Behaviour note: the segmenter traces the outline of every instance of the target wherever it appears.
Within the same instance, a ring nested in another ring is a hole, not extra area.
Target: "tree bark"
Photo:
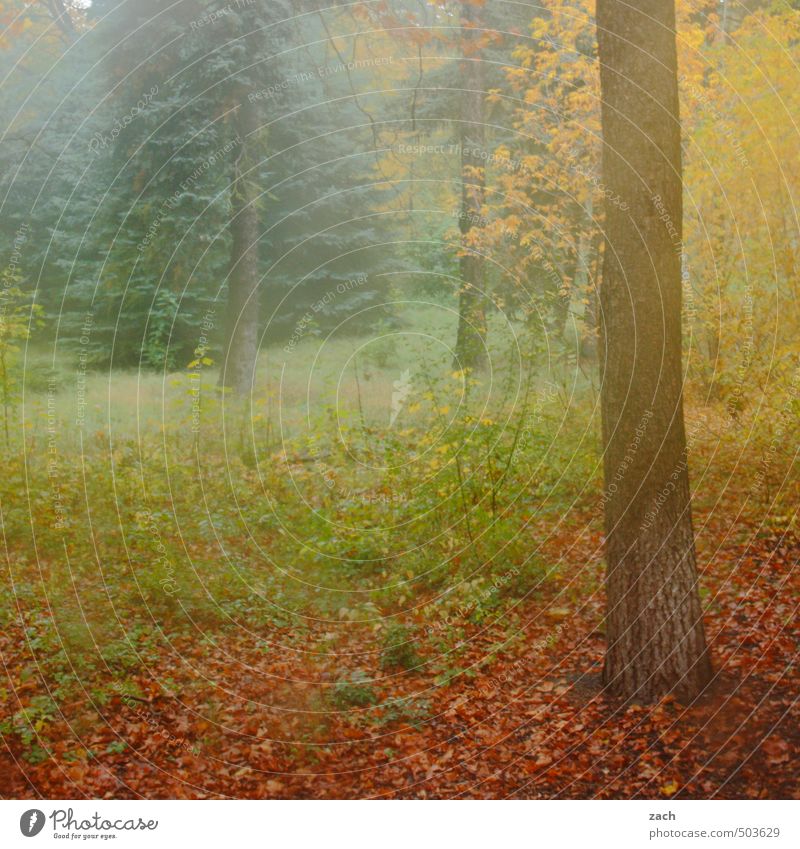
[[[231,252],[226,313],[226,337],[223,361],[219,383],[235,395],[244,395],[252,390],[258,351],[259,313],[259,281],[258,256],[259,217],[256,199],[258,191],[252,173],[248,173],[256,161],[256,146],[257,116],[254,104],[244,97],[238,108],[237,121],[240,145],[235,164],[230,227],[231,239]]]
[[[710,680],[711,671],[698,592],[682,397],[681,318],[682,188],[674,0],[597,0],[597,24],[602,101],[603,171],[606,187],[629,205],[606,203],[606,227],[601,290],[601,399],[604,454],[607,593],[605,684],[613,695],[647,701],[671,692],[684,699],[694,698]]]
[[[462,240],[462,254],[459,261],[461,285],[459,293],[459,316],[454,363],[455,368],[477,370],[484,368],[488,360],[486,348],[485,261],[469,244],[469,232],[480,225],[485,196],[485,174],[484,77],[479,47],[480,32],[476,28],[477,11],[471,0],[464,0],[461,5],[462,75],[461,111],[459,129],[462,198],[461,203],[460,228]]]

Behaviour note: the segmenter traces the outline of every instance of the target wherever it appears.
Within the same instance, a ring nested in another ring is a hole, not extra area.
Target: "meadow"
[[[438,326],[425,304],[407,309],[391,333],[328,340],[312,337],[262,351],[252,403],[238,401],[219,391],[213,362],[166,374],[85,372],[78,363],[54,369],[44,349],[25,353],[25,390],[6,455],[2,497],[6,557],[2,612],[6,667],[21,684],[4,695],[3,735],[19,758],[33,766],[54,760],[83,767],[129,757],[130,723],[150,729],[188,758],[218,744],[229,710],[244,710],[250,724],[292,763],[306,763],[343,722],[355,738],[405,728],[426,729],[443,694],[494,688],[497,659],[525,653],[545,660],[580,636],[587,616],[595,642],[602,634],[602,475],[596,389],[568,356],[552,360],[524,325],[493,326],[493,361],[503,373],[473,376],[452,370],[451,352],[437,340],[453,337],[447,311]],[[724,406],[694,402],[688,412],[698,543],[710,562],[756,536],[793,533],[797,482],[789,483],[774,434],[781,417],[763,412],[732,421]],[[188,720],[171,731],[148,705],[166,697],[196,708],[198,727]],[[116,737],[103,730],[98,748],[69,745],[110,723]],[[702,594],[709,611],[721,611],[718,597],[705,585]],[[772,455],[766,472],[752,459],[755,451]],[[738,503],[737,525],[720,533]]]

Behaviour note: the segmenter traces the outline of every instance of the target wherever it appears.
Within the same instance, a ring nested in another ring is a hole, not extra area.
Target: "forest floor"
[[[101,706],[87,698],[67,707],[49,728],[45,753],[38,759],[25,758],[22,743],[10,735],[0,759],[0,796],[90,798],[376,798],[800,798],[800,712],[797,667],[800,540],[788,531],[753,529],[744,542],[733,539],[731,512],[718,509],[696,515],[706,626],[716,674],[712,686],[693,705],[667,698],[654,705],[626,705],[605,696],[598,685],[603,655],[600,533],[589,519],[549,538],[548,547],[565,565],[545,595],[521,605],[521,632],[501,650],[491,624],[468,626],[457,668],[445,683],[419,668],[379,674],[367,685],[354,681],[336,710],[319,698],[321,688],[330,688],[344,653],[369,651],[370,631],[353,627],[349,641],[327,654],[285,650],[286,634],[221,633],[218,639],[176,641],[153,665],[138,672],[140,696],[116,695]],[[18,680],[31,655],[18,623],[11,623],[0,636],[0,649],[9,680]],[[32,677],[15,688],[13,699],[23,698],[42,685]],[[263,642],[282,647],[280,652],[265,651]],[[170,693],[159,683],[169,676]],[[310,622],[311,633],[325,624]]]

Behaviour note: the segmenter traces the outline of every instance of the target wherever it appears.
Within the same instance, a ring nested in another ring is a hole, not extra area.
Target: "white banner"
[[[224,845],[228,847],[342,847],[348,849],[427,849],[433,847],[467,849],[579,847],[590,849],[639,849],[646,846],[681,847],[762,847],[796,849],[800,844],[797,801],[435,801],[206,801],[0,801],[0,847],[31,847],[44,842],[110,844],[115,846],[182,847]]]

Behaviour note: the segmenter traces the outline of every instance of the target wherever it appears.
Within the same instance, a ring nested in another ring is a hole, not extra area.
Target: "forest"
[[[0,799],[800,799],[800,516],[800,50],[800,2],[789,0],[0,0],[0,520],[2,527],[0,598]]]

